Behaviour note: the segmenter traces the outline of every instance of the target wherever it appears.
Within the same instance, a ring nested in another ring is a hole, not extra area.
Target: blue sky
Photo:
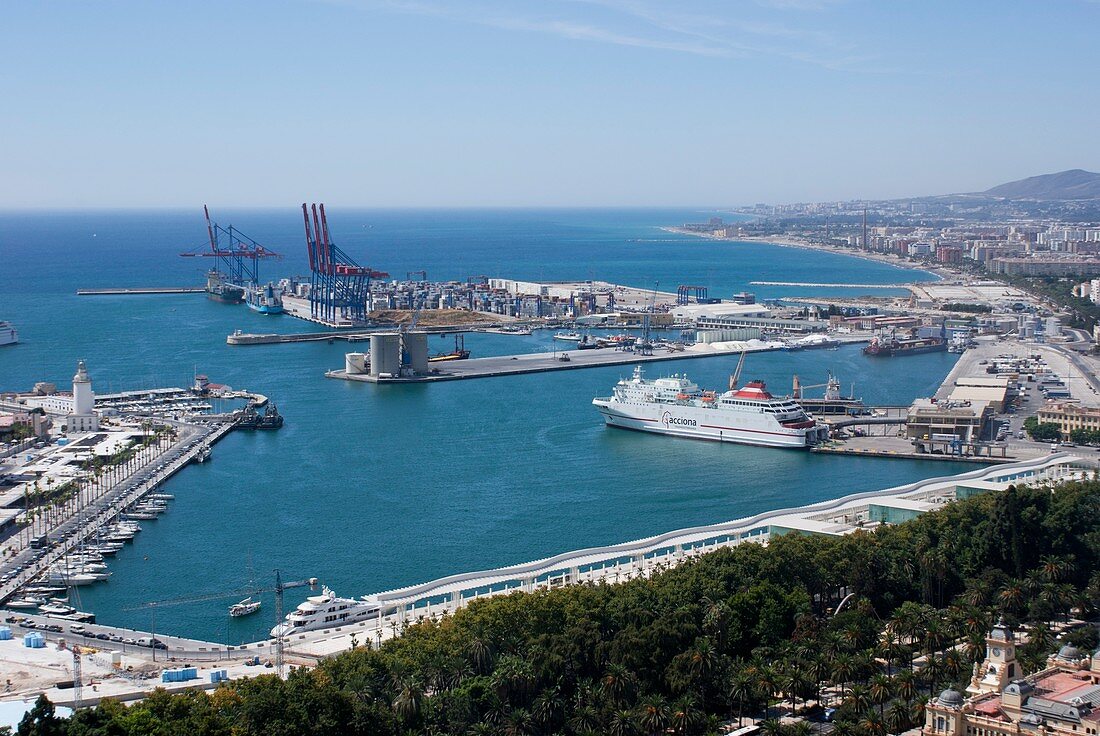
[[[0,207],[230,206],[287,206],[310,198],[344,206],[713,205],[901,196],[977,190],[1025,176],[1071,168],[1100,169],[1097,141],[1100,3],[1083,0],[918,1],[882,0],[237,0],[183,3],[116,0],[12,0],[5,5],[0,51]]]

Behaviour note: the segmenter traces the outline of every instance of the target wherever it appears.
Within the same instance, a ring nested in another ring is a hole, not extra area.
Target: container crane
[[[181,253],[180,257],[211,257],[216,259],[213,270],[224,275],[226,282],[242,287],[259,284],[258,261],[264,259],[282,259],[281,255],[268,249],[232,226],[224,227],[211,220],[207,206],[203,205],[208,235],[208,244],[189,252]]]
[[[339,320],[350,320],[354,322],[366,322],[368,301],[371,278],[389,278],[388,273],[360,266],[331,241],[323,204],[314,204],[309,209],[304,202],[302,208],[310,268],[312,276],[310,295],[311,316],[333,325]]]

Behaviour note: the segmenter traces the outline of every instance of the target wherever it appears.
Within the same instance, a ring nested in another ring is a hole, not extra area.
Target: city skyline
[[[0,125],[10,146],[0,191],[5,208],[189,206],[198,200],[231,206],[272,207],[316,197],[341,206],[417,207],[726,205],[906,197],[982,190],[1007,181],[1071,168],[1100,169],[1087,124],[1097,106],[1084,92],[1100,55],[1089,42],[1100,4],[1080,0],[1015,6],[932,3],[905,6],[823,0],[767,0],[730,4],[697,0],[676,5],[638,0],[566,0],[519,5],[495,0],[449,4],[400,0],[287,1],[273,4],[242,2],[196,9],[132,3],[19,5],[8,11],[7,69],[19,69],[2,83],[13,106]]]

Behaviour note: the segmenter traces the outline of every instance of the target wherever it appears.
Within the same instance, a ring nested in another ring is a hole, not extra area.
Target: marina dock
[[[525,374],[532,373],[648,363],[654,362],[738,355],[742,352],[764,352],[779,349],[764,345],[756,346],[746,343],[729,343],[730,347],[720,348],[710,345],[698,345],[679,350],[660,350],[650,354],[624,351],[616,348],[599,348],[587,350],[567,350],[552,353],[546,352],[471,359],[447,362],[436,373],[388,378],[372,376],[368,374],[350,374],[343,370],[328,371],[325,375],[330,378],[377,383],[420,383]],[[840,337],[840,341],[845,343],[866,342],[864,337]],[[568,356],[568,361],[562,361],[562,356]]]
[[[30,559],[32,550],[25,549],[0,565],[4,569],[18,569],[19,564],[24,564],[23,569],[0,587],[0,604],[6,602],[23,586],[47,572],[53,564],[61,560],[78,548],[93,534],[117,517],[129,506],[156,489],[162,483],[195,459],[206,446],[211,446],[233,429],[233,422],[225,422],[212,428],[176,422],[171,422],[179,430],[179,438],[173,445],[122,480],[87,507],[60,524],[50,532],[51,537],[60,540],[47,554],[36,560]],[[161,466],[149,473],[147,469],[159,462]]]
[[[80,296],[111,295],[166,295],[200,293],[205,293],[205,287],[143,287],[121,288],[77,289],[76,294]]]

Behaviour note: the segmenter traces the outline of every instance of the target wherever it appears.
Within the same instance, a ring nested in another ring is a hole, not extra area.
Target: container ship
[[[211,300],[232,304],[238,304],[245,301],[245,292],[243,288],[224,281],[222,274],[214,270],[210,270],[207,274],[206,294]]]
[[[269,283],[265,286],[259,287],[253,286],[247,290],[247,304],[250,309],[261,314],[270,315],[282,314],[284,310],[281,295],[277,293],[273,284]]]
[[[806,448],[828,439],[828,427],[808,414],[799,403],[789,397],[777,398],[768,393],[764,381],[752,381],[737,390],[736,383],[740,370],[731,377],[730,389],[725,392],[703,391],[684,374],[646,381],[640,367],[636,367],[631,378],[618,381],[610,397],[593,399],[593,403],[604,417],[608,426],[693,438],[771,447]]]
[[[947,350],[947,341],[940,337],[921,337],[899,338],[893,336],[886,338],[875,336],[863,350],[864,355],[883,357],[892,357],[904,355],[911,355],[934,352],[941,352]]]

